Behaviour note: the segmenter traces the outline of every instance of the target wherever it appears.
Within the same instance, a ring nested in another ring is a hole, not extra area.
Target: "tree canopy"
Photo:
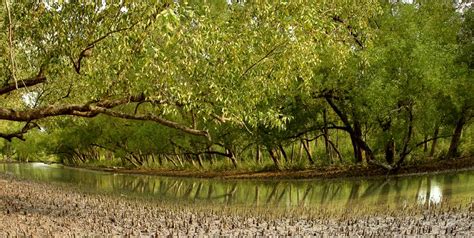
[[[458,157],[463,133],[469,126],[473,116],[472,36],[472,5],[445,0],[404,2],[400,1],[354,0],[312,1],[305,4],[284,1],[279,3],[236,1],[204,3],[196,1],[162,1],[155,3],[142,3],[125,1],[100,3],[68,1],[54,1],[12,2],[7,0],[1,10],[0,59],[0,136],[6,140],[35,138],[22,143],[37,143],[38,138],[57,138],[57,143],[40,150],[55,154],[66,147],[75,151],[113,152],[118,157],[131,157],[130,162],[137,166],[138,156],[162,155],[174,162],[171,156],[185,155],[201,163],[201,156],[227,156],[237,167],[237,157],[261,157],[261,148],[277,167],[300,147],[300,157],[306,156],[312,165],[319,156],[329,163],[340,161],[367,162],[390,170],[397,169],[414,153],[425,147],[425,154],[416,156],[434,156],[427,152],[428,142],[435,151],[438,139],[451,138],[445,157]]]

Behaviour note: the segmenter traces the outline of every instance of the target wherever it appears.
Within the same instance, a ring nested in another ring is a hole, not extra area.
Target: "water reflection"
[[[426,186],[420,188],[417,194],[418,198],[418,204],[425,205],[425,204],[432,205],[436,205],[440,203],[441,203],[443,195],[442,192],[440,185],[433,179],[427,179],[426,182]],[[424,184],[421,180],[420,185]]]
[[[332,181],[310,180],[284,181],[252,181],[248,180],[240,181],[172,178],[149,176],[116,174],[69,168],[57,165],[51,166],[43,164],[34,163],[32,164],[0,164],[0,172],[7,172],[20,177],[44,181],[69,183],[94,192],[116,193],[125,196],[137,196],[160,200],[166,200],[175,202],[219,204],[254,206],[279,207],[291,208],[296,207],[318,207],[329,206],[343,209],[384,205],[391,205],[404,207],[415,202],[421,205],[436,205],[445,200],[462,199],[471,199],[474,195],[474,172],[470,171],[454,174],[442,174],[430,176],[422,176],[374,180],[348,180]]]

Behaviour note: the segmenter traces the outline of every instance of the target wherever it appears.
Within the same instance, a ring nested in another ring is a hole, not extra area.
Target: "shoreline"
[[[147,175],[169,177],[217,179],[242,180],[250,179],[261,180],[272,180],[277,179],[281,180],[294,179],[302,180],[307,179],[327,179],[331,180],[344,179],[369,179],[392,178],[412,176],[419,176],[443,173],[451,173],[474,170],[474,157],[465,157],[449,160],[443,160],[431,161],[416,165],[411,165],[403,167],[395,174],[387,174],[387,171],[373,165],[365,166],[358,165],[343,167],[319,167],[310,169],[298,170],[260,171],[231,170],[225,171],[200,170],[198,169],[193,170],[165,169],[148,169],[138,168],[134,169],[124,168],[80,166],[63,165],[68,167],[123,174]]]
[[[223,171],[219,171],[196,169],[159,169],[137,168],[97,167],[85,165],[62,165],[67,167],[122,174],[161,176],[166,177],[191,178],[234,180],[282,180],[295,179],[299,180],[310,179],[323,179],[327,180],[350,179],[367,179],[394,178],[412,176],[419,176],[443,173],[451,173],[474,170],[474,156],[447,160],[440,160],[430,161],[415,165],[410,165],[402,167],[396,174],[387,174],[387,171],[372,165],[364,166],[360,165],[319,167],[300,170],[285,170],[263,171],[233,170]],[[0,161],[0,163],[23,163],[12,161]]]

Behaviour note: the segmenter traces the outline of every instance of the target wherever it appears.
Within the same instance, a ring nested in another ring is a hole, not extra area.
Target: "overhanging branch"
[[[142,94],[141,95],[128,97],[119,99],[101,100],[93,101],[83,104],[56,105],[52,105],[44,107],[29,109],[21,111],[16,111],[12,109],[0,108],[0,120],[17,121],[23,121],[28,122],[39,119],[57,116],[68,115],[84,117],[94,117],[100,114],[104,114],[114,117],[133,120],[153,121],[167,127],[179,130],[188,134],[199,136],[204,136],[209,138],[209,135],[207,131],[200,130],[188,127],[179,123],[151,114],[142,115],[138,114],[133,115],[118,111],[112,110],[111,109],[120,105],[124,105],[130,103],[135,103],[146,102],[146,97]]]
[[[51,105],[49,106],[23,110],[22,111],[18,111],[11,109],[4,108],[0,108],[0,120],[19,121],[24,121],[26,122],[40,119],[49,117],[65,115],[76,115],[76,113],[93,113],[91,105],[95,105],[104,108],[111,108],[132,102],[138,102],[146,100],[144,95],[139,95],[118,99],[107,99],[89,102],[84,104]]]
[[[25,140],[23,136],[26,133],[30,130],[34,128],[39,128],[39,127],[36,123],[32,122],[28,122],[21,130],[16,132],[10,133],[0,133],[0,138],[6,139],[6,140],[11,142],[13,138],[17,138],[23,141]]]
[[[92,106],[90,111],[93,113],[99,113],[107,115],[114,117],[133,120],[152,121],[156,122],[162,125],[185,132],[185,133],[194,135],[198,136],[202,136],[209,137],[208,131],[199,130],[188,127],[173,121],[168,120],[161,117],[150,114],[142,115],[137,114],[133,115],[117,111],[112,110],[105,108]]]
[[[21,88],[30,87],[35,85],[40,84],[46,81],[46,77],[40,74],[40,75],[30,78],[22,80],[19,81],[22,82],[17,85],[14,83],[7,84],[0,88],[0,95],[3,95]]]

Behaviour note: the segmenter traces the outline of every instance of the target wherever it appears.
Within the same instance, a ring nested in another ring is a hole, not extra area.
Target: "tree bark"
[[[288,161],[288,157],[282,145],[281,144],[278,146],[284,159],[286,160],[284,161],[288,163],[289,159]]]
[[[20,83],[17,84],[13,83],[5,85],[0,88],[0,95],[3,95],[21,88],[34,86],[35,85],[40,84],[46,81],[46,77],[42,76],[40,71],[40,73],[38,76],[27,79],[20,80]]]
[[[413,133],[413,113],[412,108],[410,105],[407,109],[408,113],[408,129],[407,134],[404,140],[403,144],[403,148],[401,152],[400,153],[400,157],[395,166],[396,171],[397,170],[399,169],[410,152],[410,150],[408,149]]]
[[[307,155],[308,160],[312,166],[314,163],[314,161],[311,155],[311,153],[305,140],[303,139],[302,138],[301,142],[305,151]]]
[[[259,164],[261,163],[261,156],[260,147],[257,143],[256,148],[256,163]]]
[[[386,143],[385,150],[385,158],[386,162],[390,165],[392,165],[394,161],[395,151],[395,142],[393,138],[390,138],[388,142]]]
[[[346,114],[341,111],[333,101],[332,98],[328,96],[329,97],[324,97],[333,110],[339,117],[344,124],[346,130],[350,136],[356,162],[362,162],[363,157],[362,156],[362,150],[366,151],[367,156],[367,160],[371,160],[374,158],[373,153],[367,143],[363,140],[362,135],[360,124],[357,120],[354,120],[353,125],[350,122]]]
[[[209,139],[209,135],[207,131],[200,130],[188,127],[179,123],[172,121],[166,119],[155,115],[149,114],[142,115],[138,114],[129,114],[114,110],[111,109],[118,106],[134,102],[142,102],[146,100],[145,95],[139,95],[116,99],[109,100],[105,99],[81,104],[51,105],[43,107],[29,109],[18,111],[12,109],[0,107],[0,120],[17,121],[23,121],[28,122],[44,118],[58,116],[68,115],[84,117],[94,117],[100,114],[103,114],[115,117],[133,120],[152,121],[156,122],[166,127],[173,128],[192,135],[208,137]]]
[[[280,169],[280,165],[278,159],[273,150],[274,149],[268,149],[268,153],[269,153],[272,160],[273,160],[274,164],[277,169]]]
[[[466,117],[464,113],[463,114],[459,120],[457,121],[455,129],[451,140],[449,149],[447,154],[446,159],[450,159],[455,157],[459,155],[458,150],[462,133],[463,128],[466,123]]]
[[[325,145],[325,149],[327,157],[331,164],[333,162],[332,160],[332,156],[331,149],[329,143],[329,132],[327,127],[325,126],[323,129],[323,134]],[[323,110],[323,121],[324,125],[327,125],[327,114],[326,110]]]
[[[226,149],[226,153],[228,154],[228,157],[231,161],[235,169],[236,168],[238,167],[237,159],[236,161],[235,154],[230,149]]]
[[[328,140],[329,144],[332,146],[332,150],[336,153],[339,159],[339,163],[340,161],[342,164],[343,160],[342,162],[342,156],[338,149],[337,150],[337,146],[330,140]]]
[[[352,137],[351,135],[351,140],[353,140],[354,154],[357,163],[361,163],[363,160],[363,153],[361,146],[359,145],[359,141],[362,140],[362,134],[360,124],[358,121],[355,121],[354,124],[354,131]]]
[[[201,155],[199,154],[196,155],[198,162],[200,168],[204,168]]]
[[[290,158],[290,162],[293,162],[294,161],[295,147],[295,143],[292,143],[291,148]]]
[[[440,127],[438,126],[436,126],[434,133],[433,139],[434,138],[432,143],[429,155],[429,157],[433,157],[434,156],[437,144],[438,136]]]

